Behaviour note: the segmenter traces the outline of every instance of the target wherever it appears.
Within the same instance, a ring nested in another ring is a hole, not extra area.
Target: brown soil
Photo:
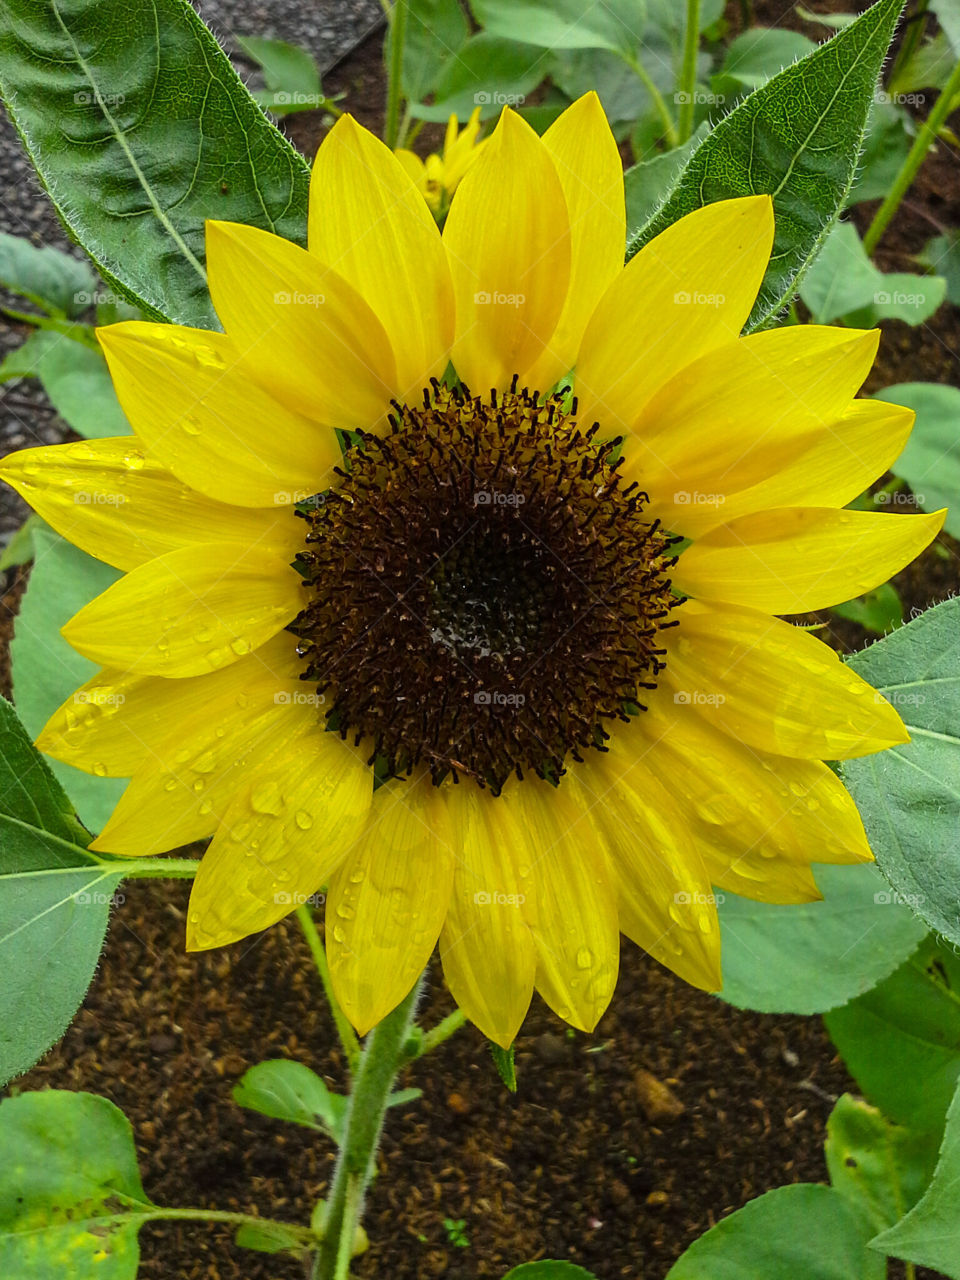
[[[391,1113],[366,1218],[372,1248],[355,1266],[358,1277],[499,1277],[514,1264],[538,1257],[565,1257],[594,1271],[600,1279],[658,1280],[691,1241],[725,1214],[774,1185],[824,1178],[823,1129],[835,1096],[853,1087],[818,1020],[742,1013],[688,987],[625,942],[618,991],[595,1035],[566,1032],[542,1005],[535,1006],[517,1043],[518,1094],[503,1089],[481,1036],[471,1027],[409,1070],[403,1083],[423,1089],[423,1099]],[[343,1064],[304,943],[292,921],[225,951],[197,956],[183,954],[186,885],[139,882],[124,886],[126,900],[114,912],[102,963],[83,1007],[62,1042],[16,1086],[83,1089],[105,1094],[133,1121],[147,1194],[163,1204],[238,1209],[302,1222],[328,1185],[334,1153],[317,1135],[246,1113],[231,1101],[230,1088],[248,1066],[266,1057],[289,1056],[314,1066],[334,1089],[343,1086]],[[172,1224],[144,1229],[142,1276],[188,1280],[291,1280],[304,1274],[299,1263],[237,1249],[224,1229]],[[867,389],[905,380],[957,381],[960,312],[945,305],[925,327],[885,326],[880,360]],[[909,202],[884,242],[880,264],[900,270],[940,223],[960,227],[958,157],[945,146],[929,159]],[[944,554],[931,550],[895,579],[908,615],[958,590],[958,544],[943,537]],[[350,110],[376,128],[383,111],[378,35],[326,79],[327,92],[348,91]],[[644,1070],[668,1085],[684,1108],[672,1118],[651,1120],[644,1113]],[[303,114],[286,125],[299,147],[311,155],[323,133],[315,114]],[[451,1009],[450,1001],[434,971],[421,1014],[428,1026]],[[17,574],[0,601],[0,653],[22,588]],[[838,648],[858,648],[867,639],[860,627],[833,620],[828,630]],[[756,6],[761,22],[783,22],[793,3],[769,0]],[[463,1219],[468,1246],[452,1244],[443,1219]]]

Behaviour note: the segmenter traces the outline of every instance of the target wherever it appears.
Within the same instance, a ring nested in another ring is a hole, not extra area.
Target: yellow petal
[[[334,432],[290,410],[263,390],[249,375],[226,335],[165,324],[126,322],[96,331],[120,401],[133,427],[151,457],[197,491],[229,504],[268,507],[295,501],[328,488],[342,455]]]
[[[446,221],[443,239],[449,258],[456,302],[456,339],[452,358],[457,372],[474,394],[485,394],[491,388],[506,389],[516,373],[525,384],[527,374],[552,337],[566,301],[571,265],[570,227],[563,190],[552,158],[533,130],[515,113],[505,108],[495,131],[463,180]]]
[[[677,514],[675,529],[692,538],[721,522],[757,511],[810,503],[820,507],[843,506],[867,488],[870,483],[889,469],[907,442],[915,416],[912,410],[873,400],[862,399],[854,401],[839,418],[820,433],[810,447],[789,458],[781,468],[755,486],[725,496],[722,505],[690,504],[689,510]]]
[[[453,841],[457,856],[448,915],[439,941],[445,979],[456,1002],[487,1037],[507,1049],[513,1041],[525,1016],[532,994],[537,961],[536,949],[528,921],[535,907],[529,864],[521,864],[516,851],[523,850],[528,839],[509,793],[494,798],[468,782],[442,789],[449,808]]]
[[[394,348],[400,399],[419,399],[417,393],[446,368],[453,336],[453,295],[446,258],[437,226],[419,191],[400,161],[376,137],[347,115],[338,120],[320,147],[313,168],[310,191],[309,250],[353,285],[382,323]]]
[[[269,392],[296,411],[332,427],[369,428],[379,421],[398,389],[397,370],[386,331],[353,284],[309,253],[281,237],[238,223],[207,221],[206,246],[211,296],[219,317],[248,370]]]
[[[626,228],[623,169],[619,151],[597,94],[591,90],[566,109],[543,135],[543,144],[555,164],[569,212],[571,259],[570,282],[565,305],[547,348],[526,376],[527,383],[538,388],[548,388],[574,367],[584,330],[603,293],[623,268]]]
[[[845,759],[869,754],[910,740],[898,714],[884,698],[839,659],[833,650],[806,632],[783,621],[753,611],[706,605],[689,599],[671,615],[679,625],[662,633],[666,666],[653,693],[644,697],[651,707],[662,700],[692,706],[711,723],[744,744],[770,753],[805,759]]]
[[[408,176],[422,195],[426,185],[426,169],[423,161],[415,152],[405,149],[396,149],[394,153]]]
[[[653,957],[693,985],[712,991],[720,989],[720,935],[715,903],[707,873],[677,805],[648,767],[630,749],[622,734],[613,733],[607,753],[590,753],[589,759],[561,781],[584,812],[588,812],[602,833],[618,895],[619,928]]]
[[[881,584],[915,558],[939,532],[947,513],[903,515],[806,507],[789,507],[742,516],[707,532],[682,554],[672,576],[679,590],[702,599],[719,601],[772,613],[793,614],[820,609],[857,596]]]
[[[296,658],[296,638],[283,631],[249,655],[214,673],[176,680],[124,670],[103,669],[68,698],[51,717],[36,743],[42,751],[75,767],[104,776],[130,777],[145,764],[176,778],[175,760],[187,738],[199,733],[205,743],[212,733],[218,740],[253,717],[255,705],[266,711],[273,705],[310,705],[311,690],[299,678],[303,663]]]
[[[289,560],[303,544],[304,528],[289,509],[278,507],[266,512],[228,505],[199,494],[145,454],[136,437],[92,440],[26,450],[8,456],[0,466],[0,473],[54,529],[84,551],[120,569],[129,569],[174,549],[228,539],[253,545],[269,546]]]
[[[150,674],[180,677],[205,674],[236,661],[278,633],[302,610],[305,600],[300,576],[270,548],[248,548],[236,543],[210,543],[199,552],[190,546],[140,565],[83,608],[61,631],[70,644],[85,656],[102,665]]]
[[[712,203],[678,220],[634,256],[603,296],[586,329],[577,364],[576,385],[580,417],[586,425],[599,420],[606,434],[626,434],[654,393],[687,363],[737,338],[748,316],[766,269],[773,240],[772,202],[767,195]]]
[[[668,527],[686,534],[686,516],[711,505],[723,511],[727,496],[767,478],[815,441],[827,426],[846,410],[874,361],[880,331],[855,332],[842,329],[797,326],[775,332],[780,342],[758,344],[759,334],[724,345],[686,366],[659,390],[643,411],[625,445],[624,475],[637,479],[651,497],[652,507]]]
[[[580,811],[567,791],[530,776],[517,789],[518,814],[526,831],[537,834],[530,847],[536,890],[536,918],[532,929],[538,955],[536,989],[559,1017],[582,1030],[592,1031],[607,1007],[615,987],[619,962],[619,932],[616,895],[602,844],[592,818]]]
[[[272,761],[278,752],[287,757],[303,734],[316,732],[319,715],[317,708],[304,703],[276,701],[275,687],[268,674],[253,673],[250,685],[240,694],[213,689],[207,711],[191,708],[181,724],[169,725],[167,735],[157,743],[151,743],[147,758],[135,772],[108,823],[95,842],[95,849],[128,856],[155,855],[212,835],[250,773]]]
[[[248,773],[227,809],[215,836],[203,858],[191,892],[187,934],[187,950],[201,950],[228,944],[275,923],[313,895],[356,846],[365,826],[371,802],[373,776],[362,757],[336,735],[316,729],[294,741],[276,762]]]
[[[356,848],[330,878],[326,909],[326,946],[332,984],[340,1006],[361,1035],[368,1032],[407,995],[422,972],[438,940],[448,906],[453,881],[454,855],[443,797],[427,776],[408,783],[394,782],[380,787],[374,796],[367,827]]]
[[[683,806],[684,816],[713,883],[732,892],[768,902],[808,901],[820,895],[809,871],[810,862],[852,863],[873,860],[855,804],[835,774],[822,762],[777,756],[745,746],[700,715],[695,705],[653,697],[646,711],[622,732],[639,736],[646,745],[635,747],[658,777],[670,779],[672,793]]]

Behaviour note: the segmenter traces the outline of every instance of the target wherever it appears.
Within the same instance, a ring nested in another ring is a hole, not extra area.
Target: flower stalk
[[[371,1031],[364,1045],[349,1102],[344,1140],[340,1152],[324,1217],[322,1241],[314,1260],[312,1280],[345,1280],[357,1227],[361,1218],[366,1188],[372,1174],[388,1099],[398,1072],[405,1062],[404,1050],[421,988],[419,980],[404,1000]]]
[[[324,946],[309,908],[304,903],[296,908],[296,914],[309,947],[333,1017],[340,1042],[351,1074],[355,1073],[359,1064],[362,1052],[356,1033],[343,1012],[333,990]]]
[[[680,81],[679,105],[677,127],[677,139],[679,146],[687,141],[692,132],[694,116],[694,103],[696,87],[697,57],[699,49],[700,11],[700,0],[687,0],[687,7],[683,58]]]
[[[387,101],[384,134],[384,141],[389,148],[394,149],[398,146],[403,53],[408,13],[407,0],[395,0],[390,13],[391,35],[388,71]]]

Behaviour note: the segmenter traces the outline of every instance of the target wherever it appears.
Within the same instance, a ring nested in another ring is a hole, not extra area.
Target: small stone
[[[654,1208],[661,1208],[666,1206],[669,1202],[669,1197],[666,1192],[657,1190],[652,1192],[647,1196],[646,1201],[647,1206]]]
[[[151,1036],[148,1041],[148,1046],[152,1053],[159,1055],[166,1055],[174,1051],[177,1047],[177,1041],[175,1037],[166,1033],[158,1033]]]
[[[533,1041],[533,1050],[539,1060],[549,1065],[558,1065],[570,1063],[573,1057],[573,1045],[563,1037],[546,1031]]]
[[[798,1054],[788,1048],[783,1048],[782,1057],[785,1064],[792,1068],[798,1067],[800,1060]]]
[[[470,1113],[471,1109],[471,1105],[468,1099],[461,1094],[455,1091],[451,1091],[447,1097],[447,1105],[455,1114],[462,1115],[466,1115]]]
[[[684,1105],[668,1086],[651,1073],[643,1069],[638,1069],[634,1074],[634,1087],[637,1098],[648,1120],[655,1122],[675,1118],[684,1112]]]

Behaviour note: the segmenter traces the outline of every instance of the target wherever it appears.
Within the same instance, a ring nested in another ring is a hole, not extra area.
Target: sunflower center
[[[422,764],[436,783],[461,774],[498,793],[512,773],[560,778],[568,756],[580,761],[583,749],[603,747],[605,719],[628,719],[627,705],[639,705],[662,667],[657,637],[672,608],[670,538],[642,513],[647,496],[618,477],[617,441],[598,443],[596,426],[582,431],[560,395],[544,398],[514,389],[482,400],[434,382],[419,407],[398,406],[383,437],[365,435],[348,451],[339,484],[304,514],[310,526],[301,565],[313,599],[294,624],[305,677],[324,695],[329,726],[370,749],[370,762],[389,775],[405,774]]]

